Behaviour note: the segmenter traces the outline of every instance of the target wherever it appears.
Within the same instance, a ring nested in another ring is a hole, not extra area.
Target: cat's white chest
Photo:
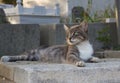
[[[86,61],[91,58],[92,58],[93,50],[93,48],[89,41],[85,41],[83,42],[78,45],[77,46],[78,49],[80,54],[80,58],[85,61]]]

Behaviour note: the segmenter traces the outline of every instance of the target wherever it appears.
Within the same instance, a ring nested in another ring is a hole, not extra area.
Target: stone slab
[[[104,56],[111,58],[120,58],[120,51],[116,51],[108,50],[109,51],[104,51]]]
[[[25,51],[37,48],[40,46],[40,30],[39,25],[33,24],[35,25],[15,25],[5,24],[1,24],[0,27],[0,57],[4,55],[17,55],[21,54]]]
[[[119,51],[115,50],[106,50],[104,51],[99,51],[95,52],[95,54],[94,55],[100,58],[120,58],[120,51],[118,50]]]
[[[0,83],[16,83],[12,81],[1,76],[0,77]]]
[[[86,67],[77,67],[73,65],[67,64],[50,64],[46,63],[32,62],[20,62],[2,63],[1,61],[0,66],[0,76],[4,77],[3,78],[3,79],[7,79],[13,82],[18,83],[120,83],[120,59],[102,59],[101,62],[97,63],[86,63]]]

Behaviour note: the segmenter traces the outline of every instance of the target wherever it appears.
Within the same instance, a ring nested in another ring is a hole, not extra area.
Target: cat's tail
[[[36,56],[31,56],[33,57],[29,56],[31,57],[28,56],[23,55],[19,56],[2,56],[1,59],[2,62],[9,62],[22,61],[38,61],[38,57]]]
[[[1,59],[2,62],[9,62],[22,61],[38,61],[39,59],[38,53],[37,55],[35,51],[33,51],[33,52],[25,54],[25,55],[11,56],[2,56]]]
[[[13,62],[18,61],[27,60],[28,57],[26,56],[19,55],[21,56],[17,55],[19,56],[2,56],[1,59],[2,62]]]
[[[31,56],[22,55],[18,56],[2,56],[1,59],[2,62],[9,62],[22,61],[38,61],[40,59],[36,56]]]

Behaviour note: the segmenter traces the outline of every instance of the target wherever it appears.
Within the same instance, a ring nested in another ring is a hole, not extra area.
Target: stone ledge
[[[0,76],[1,76],[6,79],[8,79],[16,83],[119,83],[120,81],[120,59],[104,59],[99,63],[88,63],[87,62],[86,67],[77,67],[73,65],[65,64],[51,64],[35,62],[20,62],[2,63],[1,61],[0,66]],[[11,82],[6,82],[9,83]]]
[[[99,51],[95,52],[95,54],[97,57],[104,58],[120,58],[120,51],[118,50],[119,51],[111,50],[106,50],[104,51]]]

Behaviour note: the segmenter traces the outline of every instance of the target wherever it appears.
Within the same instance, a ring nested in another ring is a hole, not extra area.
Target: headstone
[[[72,19],[73,23],[81,23],[79,22],[83,21],[84,17],[84,8],[82,7],[77,6],[73,8],[72,11]]]

